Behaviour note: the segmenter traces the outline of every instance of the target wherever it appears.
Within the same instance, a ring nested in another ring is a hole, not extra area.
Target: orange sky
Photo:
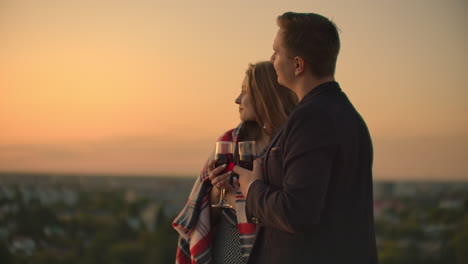
[[[316,12],[332,18],[341,30],[342,47],[338,62],[336,78],[367,122],[373,138],[375,151],[374,175],[378,179],[468,179],[468,166],[465,158],[468,153],[467,77],[468,61],[467,2],[463,1],[414,0],[410,1],[298,1],[214,1],[168,1],[146,0],[137,1],[5,0],[0,5],[0,171],[20,171],[141,174],[148,175],[196,175],[219,134],[239,123],[235,102],[247,63],[268,59],[272,51],[272,42],[277,28],[274,18],[285,11]]]

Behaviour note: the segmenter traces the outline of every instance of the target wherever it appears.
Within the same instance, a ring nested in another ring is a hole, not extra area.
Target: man
[[[372,166],[373,156],[371,139],[365,123],[334,79],[335,67],[340,45],[338,32],[334,23],[321,15],[287,12],[277,18],[279,28],[273,45],[274,53],[271,57],[278,75],[278,82],[296,92],[300,102],[283,127],[272,140],[263,159],[255,161],[253,172],[235,165],[234,172],[240,175],[239,180],[240,187],[246,198],[246,212],[249,219],[258,225],[256,238],[249,263],[300,263],[337,264],[344,263],[369,264],[377,263],[376,245],[373,219]]]

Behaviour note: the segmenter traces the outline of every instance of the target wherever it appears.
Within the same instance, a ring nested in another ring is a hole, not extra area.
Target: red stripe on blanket
[[[254,224],[246,223],[239,223],[238,225],[238,229],[240,234],[250,234],[255,233],[255,228],[256,228]]]
[[[176,257],[177,263],[180,264],[191,264],[190,257],[184,254],[183,253],[180,249],[181,248],[177,248]]]
[[[190,230],[181,225],[178,224],[174,222],[173,221],[172,225],[174,229],[180,228],[181,229],[182,229],[187,232],[187,231],[191,231]]]
[[[198,256],[209,248],[211,243],[211,232],[210,232],[206,235],[196,244],[191,247],[190,250],[192,256]],[[196,263],[195,261],[192,263]]]

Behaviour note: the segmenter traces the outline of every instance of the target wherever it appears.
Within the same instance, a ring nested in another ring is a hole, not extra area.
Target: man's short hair
[[[286,51],[287,56],[291,58],[298,56],[304,59],[312,74],[317,77],[333,76],[335,72],[336,62],[340,47],[340,41],[337,27],[334,22],[323,16],[313,13],[303,13],[287,12],[277,17],[277,24],[283,32],[283,41]]]

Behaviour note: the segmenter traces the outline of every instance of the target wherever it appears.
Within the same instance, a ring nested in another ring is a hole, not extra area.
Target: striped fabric
[[[211,184],[208,178],[209,175],[208,166],[213,157],[210,157],[205,164],[193,187],[186,205],[172,223],[174,229],[179,233],[179,237],[176,258],[176,264],[207,264],[212,262],[211,253],[211,236],[210,213],[210,201],[209,196],[211,188]],[[240,236],[240,240],[242,256],[246,262],[248,258],[254,243],[255,225],[247,222],[245,211],[245,198],[239,190],[237,190],[236,199],[236,206],[237,212],[233,210],[224,210],[223,212],[229,221],[237,224]],[[219,140],[237,143],[239,132],[242,128],[242,123],[237,128],[227,131]],[[235,144],[234,159],[237,164],[237,144]]]

